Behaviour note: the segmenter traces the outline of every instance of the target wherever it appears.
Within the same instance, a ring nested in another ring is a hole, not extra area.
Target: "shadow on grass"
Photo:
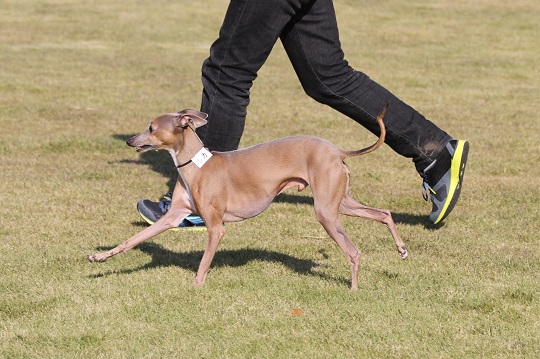
[[[405,224],[418,226],[422,226],[428,230],[437,230],[441,228],[445,225],[444,222],[437,224],[436,225],[429,221],[427,213],[426,215],[409,214],[407,213],[392,212],[392,217],[396,224]]]
[[[300,204],[303,204],[313,206],[314,202],[313,197],[309,196],[305,196],[283,193],[281,194],[280,194],[275,198],[273,202],[278,203]]]
[[[148,151],[137,155],[134,150],[134,157],[138,155],[138,159],[127,159],[119,161],[120,163],[127,164],[137,164],[147,166],[153,171],[158,173],[167,178],[168,178],[167,186],[172,192],[177,178],[177,171],[174,165],[174,163],[170,155],[167,151]],[[134,135],[115,134],[112,137],[117,140],[124,142]]]
[[[337,282],[344,285],[350,285],[350,280],[345,278],[334,278],[313,270],[321,265],[312,260],[298,258],[278,252],[261,249],[245,248],[247,249],[229,250],[218,250],[211,265],[211,268],[231,267],[241,267],[246,265],[250,262],[255,261],[274,263],[279,263],[297,273],[304,275],[315,276],[323,279]],[[151,242],[141,244],[135,248],[150,255],[152,259],[149,263],[136,268],[122,270],[120,271],[110,271],[89,276],[91,278],[98,278],[114,274],[128,274],[143,270],[162,267],[175,266],[196,273],[204,251],[174,252],[164,248],[161,245]],[[105,251],[111,249],[111,247],[99,247],[98,251]]]

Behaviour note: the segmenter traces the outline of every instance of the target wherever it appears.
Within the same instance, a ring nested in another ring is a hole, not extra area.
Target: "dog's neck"
[[[183,170],[188,170],[192,167],[196,167],[191,160],[204,146],[202,142],[193,129],[186,127],[182,133],[182,138],[183,140],[178,148],[169,150],[169,151],[178,170],[181,175]]]

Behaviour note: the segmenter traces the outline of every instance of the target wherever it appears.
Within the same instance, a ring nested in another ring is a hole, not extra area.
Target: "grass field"
[[[443,226],[433,227],[426,222],[431,207],[421,199],[419,179],[411,162],[393,153],[387,146],[367,156],[349,160],[353,197],[367,204],[391,210],[411,254],[407,261],[400,260],[385,226],[359,219],[343,218],[349,235],[363,252],[358,292],[349,292],[349,267],[338,249],[314,219],[309,190],[280,197],[266,212],[252,220],[226,226],[226,233],[203,288],[191,288],[205,243],[205,232],[168,232],[102,264],[87,263],[86,255],[113,247],[145,227],[134,209],[138,198],[160,199],[176,178],[168,153],[136,154],[123,140],[147,127],[148,121],[160,113],[198,107],[201,93],[200,67],[216,37],[228,2],[224,0],[166,0],[150,1],[0,0],[0,357],[17,358],[531,358],[540,357],[540,255],[538,235],[540,214],[540,41],[540,4],[535,0],[495,0],[375,1],[335,0],[343,47],[349,62],[406,101],[453,136],[470,141],[471,151],[461,201]],[[321,136],[349,150],[371,144],[376,138],[355,123],[305,96],[281,46],[277,44],[254,86],[242,147],[287,135],[306,134]]]

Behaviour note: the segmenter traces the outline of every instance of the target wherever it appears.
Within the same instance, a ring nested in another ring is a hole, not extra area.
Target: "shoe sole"
[[[194,231],[205,231],[207,230],[206,226],[189,226],[185,227],[177,227],[169,229],[171,231],[187,231],[185,230]],[[140,212],[138,212],[142,219],[146,222],[151,225],[155,223]]]
[[[469,143],[466,141],[459,141],[454,153],[451,164],[451,174],[448,197],[451,201],[446,201],[438,217],[433,223],[437,224],[447,217],[453,209],[459,198],[467,160],[469,148]]]

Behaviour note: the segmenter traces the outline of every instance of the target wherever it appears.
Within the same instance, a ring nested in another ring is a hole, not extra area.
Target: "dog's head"
[[[146,151],[163,149],[168,150],[173,149],[178,143],[181,137],[182,132],[187,129],[191,131],[198,127],[204,126],[207,122],[207,114],[194,110],[188,109],[180,112],[163,114],[153,120],[145,131],[128,139],[125,143],[131,147],[135,147],[137,152],[141,153]]]

